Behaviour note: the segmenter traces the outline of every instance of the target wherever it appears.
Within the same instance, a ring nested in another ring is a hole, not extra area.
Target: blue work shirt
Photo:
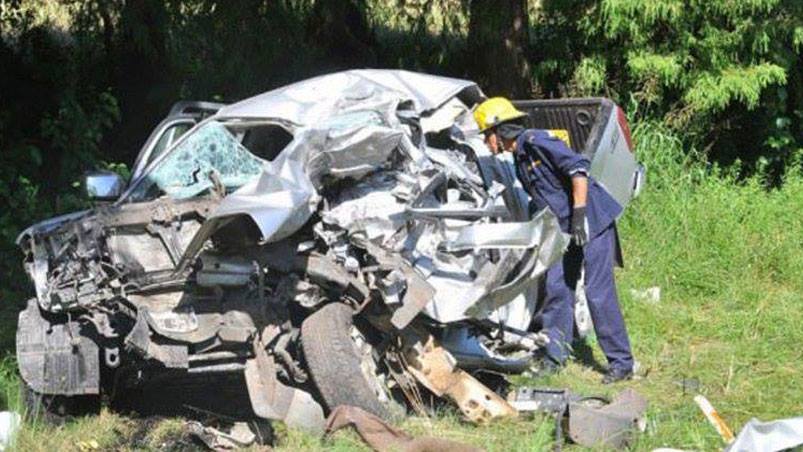
[[[570,149],[563,141],[544,130],[534,129],[527,129],[518,136],[515,154],[517,176],[531,196],[535,211],[539,211],[546,207],[550,208],[557,217],[564,232],[569,232],[570,221],[572,210],[572,190],[571,177],[579,173],[588,177],[588,190],[586,212],[589,230],[589,239],[596,237],[614,222],[623,209],[599,183],[589,176],[590,162],[586,157]]]

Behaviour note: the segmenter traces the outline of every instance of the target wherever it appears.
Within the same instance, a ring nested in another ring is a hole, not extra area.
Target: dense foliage
[[[763,157],[780,169],[780,163],[801,146],[803,99],[803,4],[795,0],[750,0],[734,2],[729,0],[657,0],[646,2],[635,0],[608,0],[596,1],[546,0],[534,26],[537,36],[536,78],[543,81],[548,94],[605,94],[621,100],[631,98],[641,118],[659,119],[683,135],[685,140],[710,147],[712,156],[722,161],[731,161],[738,158],[752,162]]]
[[[704,157],[726,162],[742,159],[740,178],[758,168],[770,172],[769,182],[778,183],[786,165],[803,146],[803,3],[795,0],[658,0],[647,2],[635,0],[269,0],[0,0],[0,205],[0,275],[4,275],[0,298],[25,286],[20,270],[13,240],[21,228],[37,220],[84,205],[77,182],[84,170],[116,163],[130,164],[149,132],[177,99],[234,100],[318,73],[353,67],[397,67],[477,79],[489,94],[547,97],[606,94],[626,107],[634,120],[660,122],[686,145],[706,149]]]

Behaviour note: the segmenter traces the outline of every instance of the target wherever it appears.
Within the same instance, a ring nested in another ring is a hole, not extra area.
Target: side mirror
[[[96,171],[85,174],[85,186],[88,197],[94,201],[113,201],[119,198],[123,191],[125,186],[125,182],[119,174],[109,171]]]

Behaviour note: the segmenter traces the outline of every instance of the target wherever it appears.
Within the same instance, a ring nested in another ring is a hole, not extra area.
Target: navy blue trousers
[[[610,368],[632,370],[633,359],[628,336],[618,300],[614,277],[614,267],[616,248],[616,226],[613,224],[598,235],[590,240],[583,249],[572,244],[561,260],[548,269],[546,275],[544,304],[541,313],[543,331],[551,338],[545,353],[555,362],[563,364],[571,351],[570,346],[574,336],[574,313],[575,291],[582,267],[585,271],[585,288],[587,300],[597,339],[608,361]]]

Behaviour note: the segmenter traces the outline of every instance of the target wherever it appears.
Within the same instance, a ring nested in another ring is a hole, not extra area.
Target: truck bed
[[[513,102],[516,107],[529,115],[526,121],[527,127],[532,128],[564,131],[568,135],[570,147],[576,152],[584,154],[591,162],[591,174],[624,208],[640,191],[644,182],[644,168],[635,158],[629,127],[623,111],[612,100],[604,98],[577,98],[571,99],[521,100]]]

